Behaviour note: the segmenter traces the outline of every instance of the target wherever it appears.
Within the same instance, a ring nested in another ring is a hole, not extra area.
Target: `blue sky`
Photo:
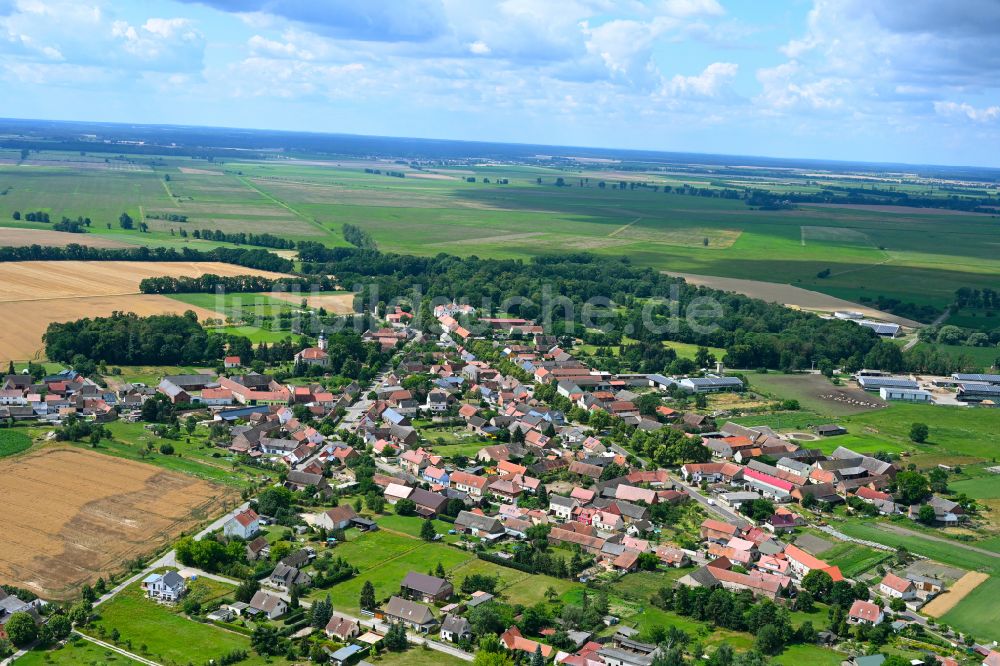
[[[833,159],[1000,166],[1000,3],[995,0],[565,0],[146,0],[140,3],[93,0],[0,0],[0,117],[207,125]]]

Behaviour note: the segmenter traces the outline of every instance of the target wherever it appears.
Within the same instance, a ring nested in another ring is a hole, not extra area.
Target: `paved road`
[[[684,489],[690,497],[700,504],[708,511],[728,522],[736,525],[742,529],[750,525],[749,521],[735,512],[725,507],[721,506],[716,502],[709,504],[709,498],[702,494],[699,489],[686,483],[679,477],[670,473],[670,478],[678,485]]]

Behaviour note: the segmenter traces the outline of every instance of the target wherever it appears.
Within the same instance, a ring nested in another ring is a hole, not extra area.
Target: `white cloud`
[[[483,40],[477,40],[468,44],[468,48],[469,52],[475,55],[487,55],[491,53],[492,49]]]
[[[692,76],[675,75],[665,86],[665,92],[672,96],[685,97],[715,97],[720,95],[728,85],[730,85],[737,76],[739,68],[738,64],[725,62],[718,62],[708,65],[700,74]]]
[[[1000,119],[1000,105],[994,105],[981,108],[977,108],[967,103],[959,103],[948,101],[934,101],[934,111],[941,116],[962,118],[981,123],[991,122]]]

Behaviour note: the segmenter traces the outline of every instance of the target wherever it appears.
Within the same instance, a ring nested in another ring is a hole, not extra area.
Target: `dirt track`
[[[4,507],[4,533],[0,543],[0,579],[31,590],[46,598],[59,599],[72,597],[83,584],[122,568],[124,561],[152,551],[191,527],[235,497],[232,490],[181,474],[79,448],[55,446],[0,461],[0,502]]]

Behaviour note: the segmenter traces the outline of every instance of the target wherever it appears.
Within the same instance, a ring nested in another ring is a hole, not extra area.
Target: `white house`
[[[149,598],[171,602],[175,602],[181,598],[186,590],[186,585],[184,579],[175,571],[168,571],[163,574],[152,573],[141,582],[141,587],[146,593]]]
[[[260,531],[260,518],[256,512],[248,508],[236,514],[228,521],[224,524],[223,531],[224,535],[228,537],[236,537],[246,540],[250,539]]]
[[[879,585],[879,593],[888,598],[898,598],[904,601],[916,598],[916,587],[912,581],[899,577],[892,573],[888,573],[883,578]]]
[[[276,595],[258,589],[251,600],[246,612],[251,615],[263,614],[269,619],[275,619],[283,615],[287,612],[287,605],[285,601]]]

